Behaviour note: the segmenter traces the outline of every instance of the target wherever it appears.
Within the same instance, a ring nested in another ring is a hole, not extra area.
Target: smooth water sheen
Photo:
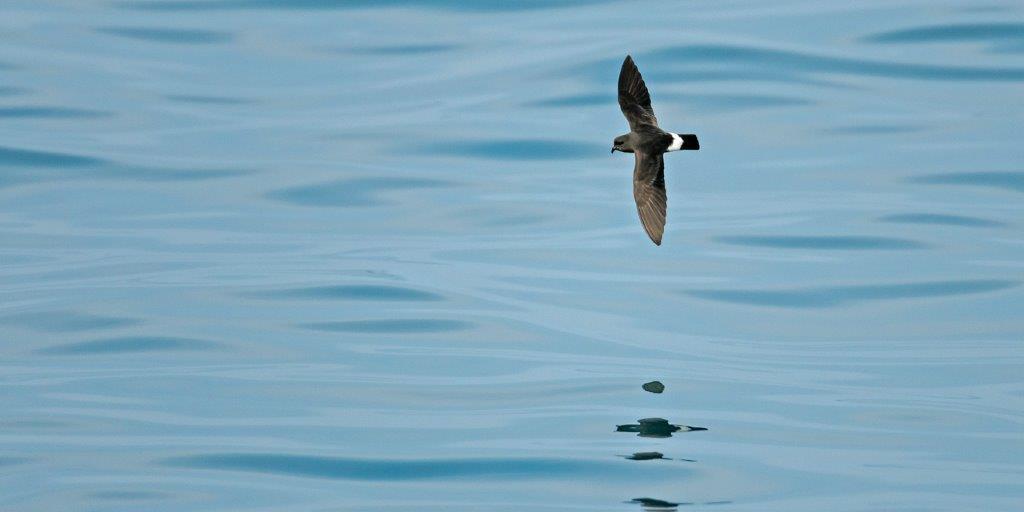
[[[1011,1],[685,2],[388,0],[5,0],[0,8],[0,509],[7,511],[620,511],[705,509],[720,511],[1024,511],[1024,4]],[[632,156],[608,152],[613,138],[627,129],[614,98],[617,73],[627,51],[643,71],[664,129],[700,135],[701,151],[668,154],[669,223],[662,248],[648,242],[631,197]],[[656,378],[667,386],[662,394],[646,393],[640,385]]]

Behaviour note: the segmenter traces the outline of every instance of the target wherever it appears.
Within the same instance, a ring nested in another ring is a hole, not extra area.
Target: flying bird
[[[642,77],[631,56],[627,55],[621,69],[618,81],[618,103],[630,127],[630,132],[616,137],[611,151],[634,153],[633,192],[641,222],[647,234],[655,244],[660,246],[666,221],[667,201],[664,177],[664,153],[679,150],[699,150],[699,143],[696,135],[667,132],[660,128],[652,107],[650,95]]]

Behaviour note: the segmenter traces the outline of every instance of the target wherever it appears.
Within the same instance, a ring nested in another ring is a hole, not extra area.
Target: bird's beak
[[[611,149],[611,153],[614,153],[615,152],[617,148],[613,146]]]

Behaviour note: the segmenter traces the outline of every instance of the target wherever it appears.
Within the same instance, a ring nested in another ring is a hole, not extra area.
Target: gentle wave
[[[1007,225],[1006,223],[983,218],[960,215],[931,213],[905,213],[888,215],[880,218],[881,222],[936,225],[967,227],[982,227],[986,228],[1003,227]]]
[[[416,289],[393,286],[370,285],[334,285],[276,290],[251,294],[255,297],[285,299],[344,299],[374,301],[438,301],[444,298],[440,295]]]
[[[385,202],[382,198],[387,192],[438,188],[451,186],[450,182],[432,179],[391,177],[393,178],[363,178],[282,189],[266,194],[269,198],[304,206],[333,207],[362,207],[379,205]]]
[[[278,454],[238,453],[209,454],[170,458],[162,462],[166,465],[185,468],[254,472],[318,478],[393,481],[471,478],[499,478],[503,479],[563,477],[596,473],[613,473],[621,466],[609,462],[578,460],[559,458],[488,458],[466,459],[392,460],[356,459],[332,457]]]
[[[810,250],[877,250],[920,249],[928,246],[915,240],[888,237],[866,236],[789,236],[747,235],[745,236],[724,236],[716,237],[716,241],[723,243],[744,246]]]
[[[455,0],[137,0],[130,2],[119,2],[118,5],[126,8],[144,10],[168,11],[245,10],[341,10],[374,8],[417,7],[464,11],[509,11],[556,8],[598,2],[608,0],[516,0],[512,1],[486,0],[471,2],[462,2]]]
[[[457,331],[471,328],[474,324],[464,321],[436,319],[383,319],[381,320],[358,320],[312,323],[303,325],[308,329],[333,332],[370,333],[433,333]]]
[[[40,354],[57,355],[91,355],[120,354],[144,352],[169,352],[217,349],[218,344],[210,341],[183,338],[152,336],[141,336],[137,337],[122,337],[87,341],[53,346],[38,350]]]
[[[907,299],[952,296],[985,293],[1009,289],[1018,286],[1020,282],[1008,280],[980,280],[944,281],[866,285],[829,286],[770,290],[742,289],[728,290],[692,290],[685,292],[689,295],[703,299],[750,305],[804,308],[826,308],[866,301]]]
[[[978,186],[998,188],[1011,191],[1024,192],[1024,172],[961,172],[957,173],[934,174],[914,177],[909,180],[914,183],[933,184]]]
[[[121,37],[142,41],[163,43],[186,44],[202,44],[221,43],[231,41],[234,37],[229,33],[216,31],[193,29],[141,27],[102,27],[95,30],[101,33]]]

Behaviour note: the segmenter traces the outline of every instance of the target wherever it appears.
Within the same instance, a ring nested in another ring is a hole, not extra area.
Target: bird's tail
[[[699,150],[700,147],[697,135],[693,134],[677,134],[682,138],[683,142],[681,150]]]

